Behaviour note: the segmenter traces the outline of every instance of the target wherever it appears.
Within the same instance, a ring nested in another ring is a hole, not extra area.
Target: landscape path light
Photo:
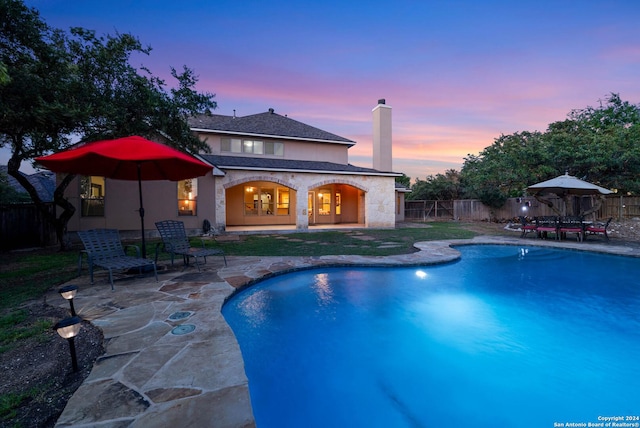
[[[78,288],[78,286],[74,285],[68,285],[59,289],[58,291],[64,299],[68,300],[70,304],[71,312],[72,317],[77,315],[75,311],[73,300],[77,292]]]
[[[81,324],[81,318],[77,316],[69,317],[58,322],[54,327],[59,335],[63,338],[68,340],[71,355],[73,371],[78,371],[78,367],[76,355],[75,344],[74,340],[80,330]]]

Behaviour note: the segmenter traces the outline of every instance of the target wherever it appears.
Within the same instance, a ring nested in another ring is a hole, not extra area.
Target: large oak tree
[[[137,38],[129,34],[108,35],[99,37],[92,31],[74,27],[68,32],[52,28],[43,21],[36,10],[28,7],[20,0],[0,0],[0,147],[10,147],[11,155],[8,165],[8,174],[16,178],[55,227],[59,241],[64,248],[66,224],[74,213],[74,207],[64,199],[63,194],[74,175],[67,175],[56,188],[54,202],[63,209],[59,217],[49,214],[34,188],[19,172],[21,164],[42,155],[67,149],[72,143],[115,138],[131,135],[139,135],[154,139],[160,138],[175,147],[189,152],[208,151],[208,146],[192,134],[187,123],[187,117],[200,113],[207,112],[216,107],[213,94],[196,92],[197,78],[193,71],[185,66],[181,71],[171,68],[171,77],[176,80],[171,88],[143,66],[135,67],[130,63],[133,54],[150,55],[151,48],[143,46]]]
[[[613,93],[598,107],[588,107],[570,112],[567,120],[551,123],[545,132],[523,132],[500,136],[495,142],[477,155],[468,155],[461,170],[461,181],[467,197],[478,198],[491,207],[500,207],[508,197],[523,196],[527,186],[567,173],[608,188],[616,189],[622,193],[640,194],[640,106],[621,100],[619,95]]]

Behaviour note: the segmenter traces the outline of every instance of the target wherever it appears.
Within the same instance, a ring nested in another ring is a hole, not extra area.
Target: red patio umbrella
[[[36,158],[37,162],[54,172],[96,176],[122,180],[137,180],[138,182],[142,236],[142,256],[146,257],[144,229],[144,213],[141,181],[146,180],[166,180],[177,181],[202,176],[212,170],[211,166],[191,156],[163,144],[157,143],[138,136],[131,136],[122,138],[88,143],[76,148],[46,156]]]

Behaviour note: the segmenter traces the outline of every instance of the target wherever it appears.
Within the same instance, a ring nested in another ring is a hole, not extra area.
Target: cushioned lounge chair
[[[588,225],[585,229],[585,240],[587,235],[595,235],[599,234],[603,235],[608,242],[609,238],[607,233],[607,229],[613,218],[609,218],[605,223],[601,222],[592,224],[593,225]]]
[[[145,259],[140,257],[140,250],[138,246],[132,245],[123,246],[120,239],[118,230],[114,229],[92,229],[94,230],[78,231],[77,233],[85,248],[84,252],[87,255],[91,284],[94,284],[94,265],[108,270],[109,274],[109,278],[112,290],[114,289],[113,276],[113,270],[127,270],[137,268],[139,273],[142,273],[144,268],[153,268],[156,281],[158,281],[156,266],[154,261]],[[132,256],[128,256],[125,252],[125,248],[135,248],[136,252],[136,257]]]
[[[190,243],[185,230],[184,223],[180,221],[167,220],[154,223],[155,224],[163,241],[156,246],[156,263],[158,258],[158,253],[159,247],[163,246],[165,251],[170,253],[171,263],[173,265],[175,256],[179,255],[183,256],[183,264],[186,268],[189,264],[190,257],[195,258],[195,264],[200,272],[200,264],[198,258],[201,257],[206,264],[206,257],[217,255],[223,257],[225,266],[227,266],[226,257],[223,250],[219,249],[206,248],[202,239],[202,248],[191,247]]]

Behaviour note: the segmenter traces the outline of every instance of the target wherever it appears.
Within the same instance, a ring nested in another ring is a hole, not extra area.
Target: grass
[[[77,253],[43,250],[34,252],[22,252],[3,254],[0,273],[0,354],[20,345],[21,340],[32,338],[43,341],[52,327],[52,322],[45,320],[39,320],[34,323],[23,323],[28,313],[20,307],[26,301],[41,297],[52,287],[70,280],[77,276]]]
[[[429,227],[424,227],[393,229],[357,229],[351,230],[261,235],[248,235],[240,241],[208,243],[223,249],[227,255],[252,256],[294,256],[350,255],[383,256],[411,253],[415,250],[413,246],[414,242],[447,239],[463,239],[472,237],[477,234],[464,228],[458,223],[441,222],[443,223],[431,223]]]
[[[27,324],[23,324],[27,317],[27,313],[25,309],[10,310],[8,313],[0,317],[0,353],[4,352],[16,346],[21,339],[27,339],[32,337],[38,340],[45,340],[46,332],[50,331],[53,326],[53,322],[49,320],[39,319],[35,323]]]
[[[4,420],[7,421],[13,419],[16,415],[18,410],[22,404],[24,402],[28,400],[38,400],[42,403],[42,393],[48,389],[53,387],[53,383],[49,382],[39,386],[35,386],[21,393],[12,393],[0,395],[0,421]],[[11,427],[18,428],[23,426],[22,424],[15,424]]]
[[[413,243],[420,241],[467,238],[474,237],[476,233],[468,229],[469,224],[450,222],[435,222],[426,227],[409,227],[393,229],[362,229],[301,233],[257,235],[243,235],[240,241],[219,242],[207,240],[207,245],[222,248],[228,256],[303,256],[348,255],[384,256],[414,252]],[[40,298],[50,289],[71,280],[77,276],[78,251],[61,252],[56,249],[28,252],[18,252],[3,254],[0,273],[0,353],[18,344],[21,339],[43,335],[51,326],[45,322],[22,326],[25,314],[19,307],[28,300]],[[147,244],[147,255],[154,257],[157,240],[150,240]],[[168,260],[168,254],[162,252],[160,261]],[[199,240],[193,239],[193,245],[199,245]]]

